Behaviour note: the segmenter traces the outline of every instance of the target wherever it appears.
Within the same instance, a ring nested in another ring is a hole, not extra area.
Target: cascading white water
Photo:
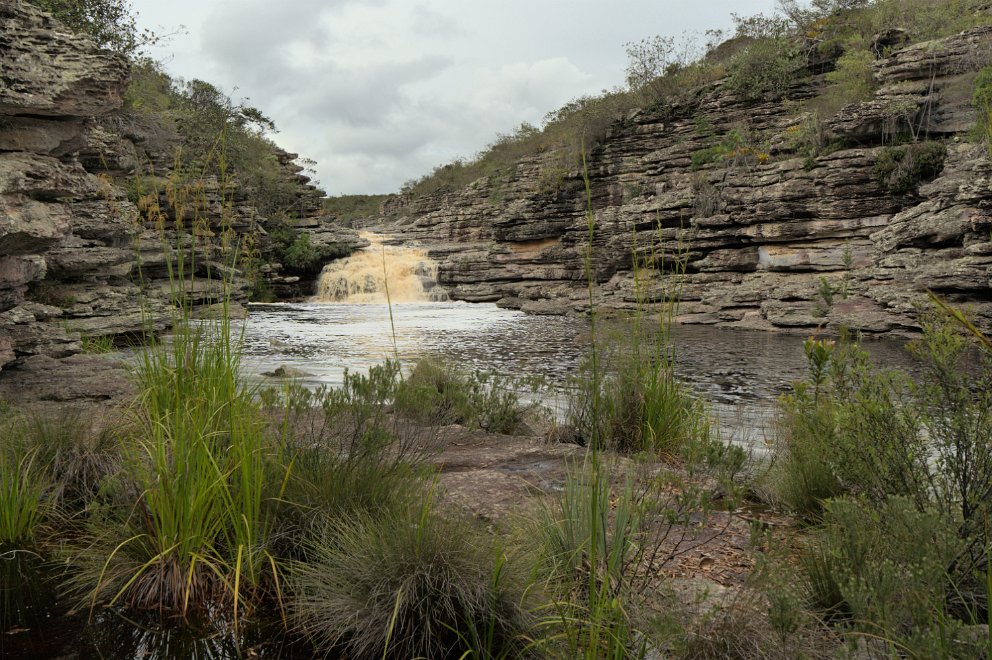
[[[389,302],[413,302],[442,301],[447,299],[446,293],[436,285],[437,273],[437,264],[422,250],[412,248],[384,245],[385,236],[364,232],[360,235],[370,241],[370,245],[346,258],[331,263],[324,267],[318,281],[315,302],[371,303],[387,303],[387,286]]]

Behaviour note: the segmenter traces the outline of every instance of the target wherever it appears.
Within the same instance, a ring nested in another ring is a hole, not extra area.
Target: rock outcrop
[[[232,250],[248,250],[246,237],[253,237],[254,276],[265,279],[284,294],[304,295],[313,284],[285,272],[279,263],[264,263],[266,231],[272,221],[252,206],[250,191],[238,182],[207,178],[179,184],[172,171],[180,136],[165,117],[122,111],[129,76],[128,61],[71,32],[44,12],[20,0],[0,1],[0,195],[0,370],[63,359],[81,352],[81,339],[89,336],[132,335],[165,329],[171,321],[171,302],[176,292],[175,269],[180,253],[186,258],[188,280],[183,285],[195,305],[215,302],[224,279],[237,300],[246,300],[250,273],[230,267]],[[302,174],[293,154],[276,150],[282,176],[295,191],[292,221],[320,247],[333,243],[344,255],[364,244],[355,232],[320,222],[322,193]]]
[[[913,333],[918,327],[915,305],[931,291],[968,307],[985,327],[992,325],[992,242],[992,165],[985,145],[971,141],[976,118],[970,101],[977,71],[992,62],[992,28],[976,28],[949,38],[901,47],[872,65],[878,89],[872,101],[848,106],[819,124],[802,108],[826,86],[822,73],[793,84],[786,97],[751,100],[735,97],[719,81],[681,102],[634,113],[615,124],[607,138],[590,154],[588,170],[595,223],[592,248],[596,306],[620,312],[646,304],[649,308],[678,293],[680,322],[808,332],[817,327],[843,325],[870,333]],[[583,261],[590,241],[582,172],[573,172],[553,190],[543,189],[540,174],[545,154],[519,162],[510,180],[480,179],[459,192],[416,198],[397,196],[388,201],[380,217],[367,220],[403,240],[420,242],[440,262],[439,280],[456,300],[489,301],[535,313],[584,313],[589,305]],[[894,193],[877,172],[880,159],[897,160],[895,136],[921,143],[936,141],[935,158],[944,158],[940,172]],[[736,130],[739,154],[708,163],[698,156],[724,139]],[[810,156],[802,144],[810,127],[825,132],[829,148]]]

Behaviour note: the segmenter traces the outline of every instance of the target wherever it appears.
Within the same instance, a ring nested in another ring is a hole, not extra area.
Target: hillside
[[[989,241],[992,166],[987,147],[992,29],[989,8],[979,2],[876,2],[867,7],[740,22],[737,35],[694,63],[669,65],[667,73],[633,92],[580,101],[552,116],[544,130],[524,126],[515,136],[504,136],[475,160],[442,167],[383,202],[380,213],[350,223],[380,227],[402,241],[419,241],[440,263],[439,280],[456,300],[489,301],[535,313],[584,313],[588,306],[583,260],[589,238],[580,139],[583,135],[595,228],[592,251],[597,308],[619,312],[661,299],[680,286],[682,322],[737,327],[802,331],[843,325],[869,333],[913,333],[918,329],[915,306],[930,291],[969,307],[983,326],[992,323],[989,288],[992,245]]]

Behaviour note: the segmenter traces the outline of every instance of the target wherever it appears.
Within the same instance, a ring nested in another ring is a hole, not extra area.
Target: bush
[[[794,394],[782,398],[782,426],[773,473],[773,488],[779,500],[805,516],[815,519],[823,500],[848,493],[856,493],[880,500],[889,495],[925,496],[923,482],[927,477],[919,458],[926,455],[926,440],[922,437],[916,407],[911,404],[908,379],[896,372],[874,372],[866,352],[845,338],[840,342],[810,339],[804,344],[811,375],[805,382],[796,384]]]
[[[314,534],[306,549],[307,561],[292,565],[290,609],[298,630],[313,640],[321,652],[345,651],[352,657],[444,658],[479,657],[518,657],[529,622],[521,606],[523,593],[499,549],[468,523],[442,517],[434,509],[433,496],[427,495],[421,505],[398,507],[375,516],[360,514],[333,519]]]
[[[866,48],[851,46],[845,52],[837,61],[835,69],[827,74],[826,78],[830,86],[825,93],[831,97],[832,105],[838,109],[848,104],[868,100],[872,97],[877,85],[872,74],[871,65],[875,58],[872,52]]]
[[[128,0],[28,0],[33,4],[50,13],[72,30],[89,36],[100,46],[128,56],[133,55],[141,47],[157,40],[154,34],[148,30],[140,31],[136,24],[136,15],[133,11]]]
[[[988,531],[985,523],[992,494],[992,454],[987,450],[992,437],[992,366],[987,362],[976,372],[969,342],[944,320],[932,315],[924,316],[924,338],[912,347],[922,364],[919,383],[898,372],[878,373],[871,366],[865,352],[852,345],[809,340],[807,346],[812,375],[783,401],[785,429],[773,473],[773,488],[779,499],[813,520],[817,518],[826,499],[847,493],[882,511],[894,496],[912,504],[920,514],[935,515],[954,523],[956,537],[962,540],[961,553],[946,567],[962,609],[971,609],[983,616],[987,609],[984,576],[988,563]]]
[[[912,500],[894,497],[877,504],[845,498],[830,501],[825,507],[823,524],[814,531],[812,543],[800,554],[799,570],[806,585],[810,605],[833,621],[884,640],[891,652],[907,649],[916,657],[976,657],[980,646],[962,643],[960,633],[963,623],[953,617],[948,605],[957,598],[956,586],[947,573],[962,550],[962,541],[955,532],[955,521],[936,511],[919,511]]]
[[[934,179],[942,172],[947,151],[944,143],[928,141],[886,148],[877,158],[874,168],[874,177],[884,189],[893,194],[906,194],[915,192],[921,183]]]
[[[420,468],[427,453],[432,450],[430,439],[433,430],[423,431],[409,428],[390,413],[400,380],[398,363],[388,361],[382,365],[372,367],[367,374],[346,373],[341,387],[311,390],[295,385],[288,387],[284,402],[277,401],[276,392],[268,391],[263,394],[267,407],[280,415],[281,431],[286,448],[294,457],[281,507],[282,522],[308,529],[327,516],[377,513],[407,501],[410,493],[417,492],[421,481]]]
[[[748,100],[758,99],[767,93],[777,97],[783,96],[797,76],[802,66],[802,61],[789,39],[783,36],[757,39],[732,60],[725,88]]]
[[[514,434],[527,432],[527,416],[534,411],[536,406],[522,403],[517,392],[521,388],[535,389],[539,384],[527,379],[521,380],[478,371],[465,375],[459,373],[450,365],[434,358],[421,358],[414,366],[408,378],[401,383],[396,393],[396,406],[399,413],[421,422],[440,425],[459,424],[483,430],[491,433]]]

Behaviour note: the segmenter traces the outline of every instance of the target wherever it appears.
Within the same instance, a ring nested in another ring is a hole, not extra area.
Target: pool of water
[[[543,377],[551,389],[546,401],[560,409],[560,389],[589,352],[590,334],[588,320],[554,316],[534,316],[488,304],[452,303],[403,303],[390,306],[382,304],[286,304],[252,305],[244,327],[245,362],[249,372],[258,375],[283,366],[304,372],[303,383],[340,385],[345,369],[363,370],[394,356],[406,363],[422,355],[435,354],[464,369],[485,369],[509,375]],[[802,336],[699,326],[680,326],[673,332],[677,373],[711,404],[724,433],[731,439],[761,445],[769,434],[777,397],[806,375]],[[909,357],[900,341],[888,340],[867,343],[874,361],[892,366],[909,366]],[[627,330],[620,322],[600,323],[598,337],[607,345]]]

